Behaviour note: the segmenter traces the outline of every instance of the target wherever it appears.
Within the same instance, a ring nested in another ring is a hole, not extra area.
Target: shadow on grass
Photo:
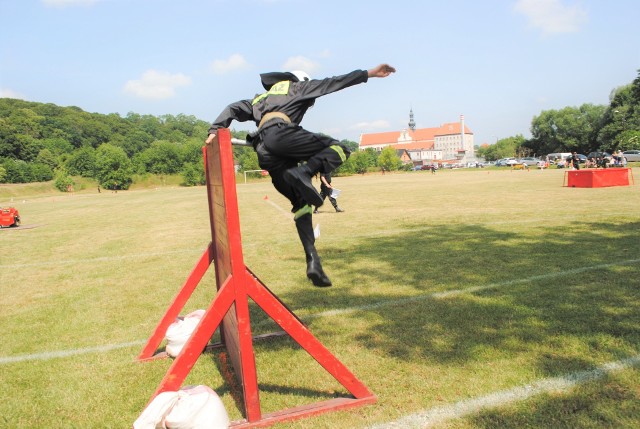
[[[625,356],[635,351],[640,343],[640,325],[633,322],[640,312],[639,274],[640,240],[640,222],[614,224],[575,222],[565,229],[539,234],[527,232],[507,232],[476,225],[460,226],[414,227],[401,235],[348,239],[346,248],[326,247],[322,249],[323,263],[333,276],[336,284],[329,293],[310,287],[285,294],[281,299],[296,308],[317,306],[320,299],[330,309],[376,306],[367,308],[381,321],[356,337],[361,346],[389,356],[410,361],[426,359],[440,364],[460,364],[481,359],[484,353],[510,354],[535,352],[539,354],[539,366],[543,373],[551,375],[590,368],[584,346],[594,353],[610,356]],[[431,294],[480,286],[486,288],[473,293],[437,298]],[[566,350],[557,354],[553,353],[554,345]],[[340,279],[353,282],[342,287]],[[573,356],[569,347],[580,348]],[[407,296],[421,298],[406,302]],[[259,309],[254,314],[260,320]]]
[[[303,308],[352,309],[362,307],[369,313],[367,329],[354,335],[361,348],[401,361],[450,366],[480,363],[526,355],[539,374],[555,376],[592,368],[599,359],[616,359],[637,353],[640,342],[640,324],[636,323],[640,308],[640,222],[614,224],[575,222],[565,229],[538,233],[497,230],[477,225],[441,225],[434,227],[415,226],[400,234],[345,239],[343,248],[327,246],[321,249],[324,265],[334,280],[334,288],[322,290],[309,286],[283,294],[280,298],[296,312]],[[481,415],[476,422],[479,427],[516,427],[521,419],[532,419],[530,410],[508,414],[489,412]],[[259,390],[303,397],[332,397],[332,393],[261,382]],[[238,408],[242,409],[241,388],[226,374],[227,385],[220,392],[232,394]],[[251,309],[252,324],[268,327],[267,316],[252,302]],[[551,400],[535,402],[542,408],[553,408],[554,412],[541,411],[550,420],[565,411]],[[292,347],[288,341],[271,341],[261,346],[274,350]],[[588,397],[567,398],[568,409],[592,400]],[[216,363],[222,373],[231,371],[229,364]],[[449,291],[463,291],[471,287],[479,288],[469,293],[443,294]],[[309,318],[308,325],[313,333],[315,319]],[[589,413],[587,419],[598,419]],[[608,395],[606,388],[599,395]]]

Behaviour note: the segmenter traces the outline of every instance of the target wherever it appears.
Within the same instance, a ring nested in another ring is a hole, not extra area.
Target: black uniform
[[[331,137],[307,131],[299,125],[308,109],[314,104],[315,99],[351,86],[369,81],[367,71],[357,70],[344,75],[320,80],[299,81],[289,73],[269,73],[261,75],[263,85],[268,92],[256,96],[253,100],[243,100],[229,105],[212,124],[209,133],[213,133],[219,128],[229,126],[233,120],[243,122],[253,120],[257,126],[266,114],[276,112],[283,113],[290,119],[291,123],[279,117],[269,120],[260,127],[258,131],[249,135],[248,139],[257,151],[260,167],[268,171],[277,190],[291,201],[294,213],[308,203],[284,178],[284,172],[304,160],[312,175],[318,172],[331,172],[341,165],[350,155],[349,150]]]
[[[290,200],[298,233],[305,252],[307,264],[307,277],[311,279],[316,286],[330,286],[331,282],[323,271],[315,246],[311,215],[311,205],[321,206],[323,201],[315,188],[311,185],[310,178],[318,172],[328,173],[339,167],[350,155],[349,150],[333,138],[307,131],[299,125],[308,109],[312,106],[317,98],[368,81],[368,72],[364,70],[357,70],[344,75],[318,80],[308,80],[300,81],[291,73],[267,73],[261,75],[262,85],[268,91],[257,96],[252,100],[242,100],[227,106],[210,127],[209,134],[215,133],[218,128],[227,128],[233,120],[242,122],[253,121],[260,127],[246,138],[257,152],[260,167],[268,171],[277,190]],[[297,167],[301,161],[307,161],[303,166]]]
[[[343,210],[338,206],[337,201],[332,195],[333,190],[326,185],[322,180],[323,176],[329,185],[331,185],[331,173],[320,173],[321,181],[321,189],[320,194],[324,202],[327,197],[334,208],[337,212],[343,212]],[[316,210],[314,213],[317,213],[317,208]]]

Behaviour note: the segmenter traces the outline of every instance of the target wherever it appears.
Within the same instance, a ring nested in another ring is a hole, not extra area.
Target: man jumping
[[[373,77],[384,78],[395,72],[395,68],[387,64],[382,64],[369,70],[357,70],[344,75],[316,80],[302,71],[265,73],[260,75],[262,84],[267,92],[257,95],[252,99],[242,100],[228,105],[211,125],[206,143],[211,143],[219,128],[227,128],[233,120],[241,122],[254,121],[259,129],[247,136],[247,141],[252,144],[257,153],[260,167],[269,172],[275,189],[290,200],[298,234],[305,252],[307,265],[307,276],[315,286],[326,287],[332,284],[323,269],[315,247],[312,219],[313,206],[320,207],[324,201],[310,179],[317,173],[330,173],[346,161],[350,154],[348,148],[329,136],[309,132],[299,125],[308,109],[313,106],[317,98],[367,81]]]

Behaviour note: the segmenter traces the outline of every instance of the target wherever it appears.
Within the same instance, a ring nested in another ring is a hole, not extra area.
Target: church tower
[[[415,131],[416,124],[415,124],[413,111],[411,107],[409,117],[410,117],[408,125],[410,130],[413,131]]]

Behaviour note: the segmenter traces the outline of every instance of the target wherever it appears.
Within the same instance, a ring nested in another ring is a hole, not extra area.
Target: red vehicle
[[[20,225],[20,216],[18,210],[12,207],[7,208],[0,208],[0,228],[7,227],[16,227]]]

